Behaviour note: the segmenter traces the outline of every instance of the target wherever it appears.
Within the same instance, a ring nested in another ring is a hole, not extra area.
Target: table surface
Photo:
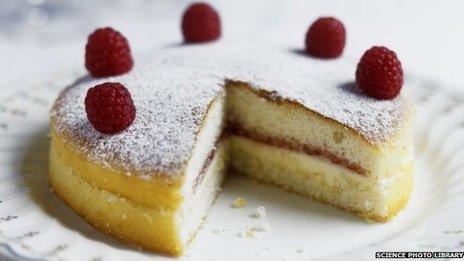
[[[366,49],[374,45],[384,45],[396,51],[402,62],[406,74],[413,74],[435,80],[446,85],[464,89],[461,79],[464,57],[464,1],[459,0],[449,1],[436,0],[430,1],[419,0],[403,1],[334,1],[280,0],[276,1],[256,0],[252,1],[242,0],[224,1],[210,1],[219,10],[223,24],[223,36],[220,41],[235,42],[261,42],[265,44],[283,43],[302,48],[305,33],[310,23],[320,16],[334,16],[342,20],[347,29],[347,45],[343,55],[358,59]],[[62,1],[37,1],[27,0],[34,5],[23,8],[28,12],[25,23],[20,26],[10,22],[0,26],[0,94],[16,88],[21,79],[38,80],[69,70],[81,69],[83,73],[84,49],[87,35],[97,27],[109,25],[121,31],[129,39],[132,49],[136,52],[149,48],[161,48],[178,44],[182,41],[179,25],[182,12],[189,3],[188,1],[145,1],[141,0],[121,1]],[[0,4],[1,9],[12,5],[18,0],[2,0]],[[48,21],[41,14],[49,14]]]

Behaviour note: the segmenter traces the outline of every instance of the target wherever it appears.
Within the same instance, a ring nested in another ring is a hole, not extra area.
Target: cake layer
[[[409,103],[401,95],[393,100],[383,101],[368,97],[359,91],[353,83],[353,70],[355,64],[344,58],[329,60],[315,59],[297,54],[286,48],[273,48],[228,46],[218,43],[198,46],[185,46],[144,54],[137,58],[134,69],[126,75],[101,79],[83,78],[62,92],[50,114],[57,134],[71,137],[77,143],[79,151],[90,160],[117,168],[134,175],[139,175],[145,178],[158,175],[171,176],[182,176],[192,154],[198,134],[212,101],[223,94],[225,85],[230,81],[248,83],[248,88],[262,94],[263,99],[287,103],[298,109],[292,111],[311,111],[329,128],[338,124],[342,133],[330,134],[345,140],[340,144],[322,144],[323,140],[315,136],[320,130],[324,134],[329,134],[321,129],[302,131],[289,128],[289,135],[304,135],[311,132],[307,139],[318,138],[312,141],[318,149],[326,145],[337,149],[337,157],[350,158],[340,153],[352,139],[357,144],[372,144],[358,153],[353,153],[358,147],[354,146],[347,152],[356,157],[352,163],[361,166],[366,172],[375,167],[369,157],[376,153],[374,147],[391,142],[403,129],[403,124],[409,121]],[[130,92],[137,110],[136,118],[130,128],[117,135],[102,135],[91,126],[86,116],[83,100],[89,88],[105,81],[116,81],[122,83]],[[289,121],[301,116],[288,115]],[[253,104],[242,103],[248,108]],[[303,144],[307,140],[295,140]],[[305,122],[301,127],[307,127]],[[306,117],[310,120],[315,117]]]
[[[84,149],[83,144],[74,138],[69,136],[66,132],[61,134],[56,131],[55,122],[52,122],[51,137],[52,135],[52,146],[57,148],[66,159],[68,165],[75,170],[82,179],[96,187],[122,196],[140,204],[150,207],[162,208],[171,211],[177,208],[180,201],[187,195],[192,194],[195,186],[195,181],[202,172],[208,160],[216,149],[223,131],[225,118],[224,111],[224,92],[208,105],[208,112],[202,120],[202,123],[195,139],[195,144],[188,162],[184,163],[184,167],[179,171],[183,172],[174,176],[172,173],[154,173],[147,175],[118,168],[117,164],[105,163],[93,160],[89,160],[88,155],[83,153]]]
[[[171,212],[177,208],[182,199],[182,179],[169,179],[163,176],[158,175],[157,178],[144,179],[137,175],[131,175],[131,173],[116,168],[107,164],[100,164],[97,162],[88,160],[85,154],[83,154],[78,146],[73,140],[66,136],[58,134],[52,126],[51,135],[51,147],[58,151],[68,167],[74,170],[75,174],[84,181],[97,189],[107,191],[124,197],[147,207],[155,207],[164,209]],[[150,192],[156,191],[156,194]]]
[[[412,128],[411,119],[401,123],[401,128],[387,141],[380,143],[372,143],[357,132],[350,128],[332,119],[323,116],[299,104],[274,95],[266,91],[253,89],[247,83],[229,82],[227,86],[228,108],[228,123],[230,132],[266,143],[298,151],[303,151],[307,154],[324,158],[364,176],[387,177],[397,166],[404,165],[412,159]],[[413,113],[412,108],[404,112],[406,119],[411,118]]]
[[[362,217],[375,221],[388,221],[399,211],[403,208],[409,198],[413,182],[413,164],[411,160],[396,168],[388,177],[381,177],[375,178],[360,175],[346,168],[332,164],[329,160],[316,156],[312,156],[305,153],[269,145],[243,137],[232,135],[229,142],[232,172],[237,172],[280,187],[352,212]]]
[[[134,201],[117,193],[101,189],[95,182],[91,183],[81,177],[85,176],[82,171],[92,171],[91,168],[85,168],[86,164],[80,168],[75,169],[68,151],[64,150],[55,143],[51,145],[50,156],[50,182],[54,190],[71,208],[99,230],[124,241],[152,251],[161,252],[171,255],[179,255],[183,253],[188,242],[193,238],[215,198],[225,174],[225,162],[227,154],[224,146],[220,143],[213,158],[206,169],[203,181],[198,187],[195,194],[185,196],[175,201],[167,198],[160,199],[161,192],[155,188],[143,196],[158,198],[157,205],[149,205]],[[126,191],[139,190],[140,186],[127,182]],[[100,172],[94,174],[97,179],[99,174],[108,175],[108,173]],[[177,194],[177,187],[172,187],[173,194]]]
[[[348,127],[296,103],[263,90],[256,90],[245,83],[237,82],[228,82],[227,87],[228,126],[232,137],[230,143],[230,156],[233,169],[261,180],[275,184],[296,192],[334,205],[375,221],[385,221],[391,219],[406,203],[412,188],[413,157],[412,140],[412,123],[413,111],[411,107],[404,111],[404,120],[396,133],[390,139],[380,143],[373,143]]]

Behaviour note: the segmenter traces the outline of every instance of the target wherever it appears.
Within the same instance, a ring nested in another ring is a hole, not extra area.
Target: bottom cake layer
[[[188,242],[195,236],[196,232],[203,221],[219,190],[225,173],[225,164],[226,152],[224,146],[220,146],[208,167],[202,183],[198,187],[195,194],[184,198],[180,206],[174,211],[170,212],[163,208],[156,208],[152,206],[147,206],[105,190],[100,189],[86,182],[71,166],[67,160],[69,155],[61,155],[67,151],[58,151],[52,144],[50,155],[50,167],[49,178],[55,193],[60,197],[77,213],[83,217],[93,226],[99,230],[123,241],[152,251],[161,252],[171,255],[179,255],[183,253]],[[134,189],[129,187],[126,189]]]
[[[351,212],[369,220],[381,222],[388,221],[405,206],[409,198],[413,184],[413,161],[399,167],[383,180],[378,177],[367,177],[335,164],[325,159],[303,153],[269,145],[238,136],[232,135],[229,140],[229,152],[231,159],[231,168],[235,172],[255,178],[261,181],[279,186],[283,188]]]
[[[188,242],[194,237],[216,196],[227,169],[243,174],[349,211],[369,220],[386,222],[404,207],[409,198],[413,183],[413,163],[412,159],[386,175],[365,176],[320,157],[263,143],[235,135],[230,135],[221,142],[203,171],[199,175],[199,182],[182,182],[180,190],[190,192],[182,194],[182,198],[170,208],[165,206],[168,200],[146,201],[140,199],[152,197],[162,193],[158,190],[139,190],[143,197],[129,197],[127,192],[139,189],[135,183],[118,192],[110,191],[96,179],[85,179],[93,174],[90,162],[78,161],[72,150],[61,144],[56,135],[50,151],[50,181],[55,192],[73,209],[97,229],[125,242],[139,246],[147,250],[161,252],[171,255],[179,255],[183,253]],[[110,177],[113,173],[96,173]],[[172,186],[172,191],[179,191],[178,187]]]

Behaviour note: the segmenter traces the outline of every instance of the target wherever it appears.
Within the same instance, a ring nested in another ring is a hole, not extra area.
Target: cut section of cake
[[[391,219],[404,205],[409,197],[413,181],[412,176],[413,161],[412,156],[412,127],[408,122],[387,140],[377,143],[370,137],[363,136],[343,124],[326,117],[299,104],[282,98],[270,92],[251,88],[248,84],[229,82],[228,87],[228,123],[230,134],[230,152],[232,172],[238,172],[338,207],[375,221],[385,221]],[[405,109],[405,117],[411,118],[413,111]]]
[[[171,172],[167,169],[156,173],[150,173],[145,176],[140,172],[119,167],[115,164],[89,161],[84,152],[89,144],[85,141],[73,138],[66,132],[61,132],[56,126],[52,128],[52,143],[50,155],[50,181],[55,191],[67,204],[99,230],[129,243],[140,246],[148,250],[159,251],[175,255],[181,254],[184,250],[184,246],[192,239],[215,198],[225,174],[228,154],[221,135],[224,127],[224,95],[220,95],[209,104],[204,118],[199,126],[190,158],[181,167],[172,167]]]
[[[216,196],[226,172],[240,173],[346,210],[373,221],[385,221],[391,219],[406,203],[412,188],[413,161],[411,144],[413,108],[407,98],[400,96],[392,100],[376,100],[361,93],[353,83],[353,63],[345,59],[329,61],[306,58],[282,48],[263,49],[215,44],[203,46],[187,46],[159,51],[141,56],[132,71],[122,76],[100,79],[84,78],[64,90],[56,101],[51,113],[52,142],[50,156],[50,181],[56,193],[72,208],[96,228],[126,242],[150,250],[176,255],[184,253],[187,244],[194,237]],[[104,135],[95,130],[87,119],[83,102],[88,89],[103,82],[119,82],[130,91],[137,113],[135,120],[127,129],[117,135]]]

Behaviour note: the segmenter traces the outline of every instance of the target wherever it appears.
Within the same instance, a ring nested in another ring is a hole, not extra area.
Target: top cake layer
[[[168,175],[177,175],[191,155],[197,133],[210,103],[221,92],[226,81],[235,81],[246,82],[253,88],[270,92],[277,97],[298,103],[357,132],[369,143],[377,145],[387,142],[401,127],[409,105],[408,101],[400,95],[392,100],[377,100],[360,93],[354,82],[355,63],[343,58],[331,60],[324,60],[308,57],[286,48],[263,49],[255,47],[234,47],[216,43],[198,46],[185,46],[144,54],[135,58],[135,66],[131,72],[122,76],[99,79],[84,78],[63,91],[52,110],[52,118],[55,130],[77,141],[81,150],[92,160],[142,175],[154,175],[159,172]],[[87,90],[94,85],[109,81],[121,82],[131,92],[137,111],[136,119],[128,129],[118,135],[104,135],[95,130],[87,119],[84,106],[84,100]]]

